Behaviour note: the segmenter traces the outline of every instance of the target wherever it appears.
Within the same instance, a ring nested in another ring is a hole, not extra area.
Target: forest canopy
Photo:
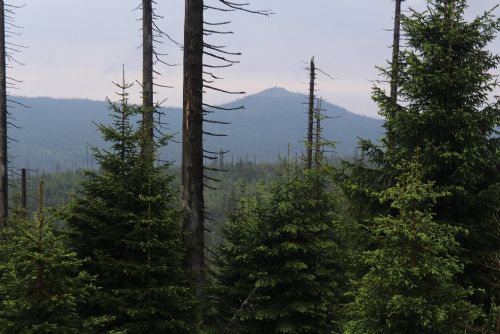
[[[342,123],[327,113],[332,107],[321,95],[321,79],[336,80],[325,68],[326,60],[313,57],[305,63],[304,95],[285,93],[289,112],[302,112],[300,155],[288,144],[288,151],[270,158],[264,148],[266,135],[253,134],[266,159],[253,155],[234,158],[226,148],[212,148],[217,139],[230,136],[231,121],[219,115],[230,112],[235,120],[246,112],[241,102],[252,101],[267,113],[278,107],[273,99],[242,99],[230,104],[214,104],[206,97],[212,92],[239,97],[243,92],[224,81],[224,71],[236,71],[243,54],[215,40],[232,34],[231,21],[241,19],[236,13],[273,20],[274,12],[244,3],[221,0],[185,0],[184,39],[180,43],[157,24],[175,13],[160,14],[155,0],[142,0],[139,7],[142,60],[142,78],[134,79],[123,65],[122,76],[113,82],[117,95],[106,98],[107,116],[92,121],[101,143],[88,148],[91,164],[83,168],[60,168],[52,173],[35,173],[28,167],[9,173],[11,109],[7,90],[20,81],[10,75],[16,62],[11,53],[23,48],[11,41],[18,7],[0,0],[0,159],[0,333],[149,333],[334,334],[500,334],[500,108],[498,70],[500,55],[489,47],[500,31],[498,6],[471,18],[467,0],[427,0],[424,10],[413,9],[403,0],[394,0],[392,58],[379,68],[380,75],[373,87],[372,98],[378,107],[382,134],[378,138],[368,130],[357,139],[355,155],[339,158],[335,150],[342,144],[326,130],[326,122],[338,122],[341,127],[364,129],[363,118],[352,118]],[[157,79],[171,64],[159,47],[166,41],[182,52],[183,117],[171,118],[157,96],[166,87]],[[281,112],[279,124],[261,125],[276,138],[297,132],[285,127],[293,117]],[[180,148],[178,164],[170,160],[176,141]],[[284,92],[276,88],[263,94],[282,96]],[[254,118],[248,128],[259,129],[259,118]],[[177,122],[178,136],[170,130],[171,121]],[[136,104],[131,97],[136,90],[142,99]],[[218,22],[211,16],[214,12],[227,18]],[[82,130],[63,128],[61,134]]]

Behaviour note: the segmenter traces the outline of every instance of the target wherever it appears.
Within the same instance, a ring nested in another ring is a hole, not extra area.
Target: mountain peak
[[[257,97],[278,98],[286,97],[290,97],[298,95],[298,93],[294,93],[289,91],[282,87],[273,87],[264,90],[258,93],[252,95],[252,96]]]

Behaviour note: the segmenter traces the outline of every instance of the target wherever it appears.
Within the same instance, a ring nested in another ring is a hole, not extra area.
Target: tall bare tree
[[[314,115],[315,89],[316,69],[314,60],[313,56],[310,62],[310,67],[308,68],[310,76],[309,86],[308,119],[308,128],[306,146],[307,153],[306,162],[306,166],[308,169],[312,168],[313,156],[313,135]]]
[[[4,0],[0,0],[0,226],[5,226],[8,213],[8,173],[7,130],[8,119],[7,110],[7,85],[6,42],[5,38],[6,34],[5,23],[5,5]]]
[[[24,214],[27,214],[27,170],[26,168],[22,168],[21,171],[21,207],[23,210]]]
[[[395,0],[395,9],[394,26],[393,35],[392,64],[391,83],[391,87],[390,96],[392,101],[397,102],[398,90],[399,68],[400,37],[401,15],[401,3],[405,0]]]
[[[201,298],[203,286],[204,248],[204,226],[203,145],[203,20],[204,4],[203,0],[185,0],[184,54],[183,115],[182,150],[182,199],[186,214],[184,227],[188,238],[187,244],[191,255],[188,260],[197,297]],[[201,312],[198,312],[198,317],[201,317]]]
[[[242,109],[242,107],[232,108],[217,107],[204,103],[203,98],[204,89],[231,94],[240,94],[244,92],[234,92],[215,87],[214,82],[221,78],[212,73],[213,69],[229,67],[238,62],[227,57],[240,55],[240,53],[227,51],[224,46],[209,44],[204,37],[216,34],[228,34],[233,32],[217,29],[230,23],[229,21],[221,22],[210,22],[204,19],[204,10],[211,10],[226,12],[237,10],[252,13],[268,15],[268,11],[254,11],[247,8],[248,3],[239,3],[223,0],[213,0],[216,5],[207,5],[204,0],[185,0],[184,48],[183,105],[182,162],[182,201],[186,214],[184,227],[186,236],[186,243],[189,248],[190,253],[188,265],[191,271],[192,280],[198,301],[198,324],[202,322],[201,302],[203,298],[205,254],[206,247],[204,242],[205,224],[207,217],[204,201],[204,187],[208,186],[204,181],[213,179],[207,175],[208,168],[204,166],[204,158],[211,159],[219,153],[204,149],[203,141],[204,135],[215,136],[224,136],[220,134],[204,131],[204,123],[221,124],[228,124],[220,121],[204,119],[204,115],[212,113],[216,110],[229,110]],[[204,64],[203,60],[204,56],[222,63],[218,64]]]
[[[142,0],[142,25],[143,39],[142,43],[143,59],[143,73],[142,88],[143,110],[143,126],[145,138],[143,149],[147,152],[151,152],[153,137],[153,124],[154,108],[153,73],[153,58],[154,54],[153,37],[153,0]]]
[[[323,153],[324,142],[322,136],[322,131],[321,122],[324,117],[322,113],[323,109],[322,110],[323,98],[318,98],[314,117],[316,122],[315,127],[315,136],[314,140],[315,152],[314,157],[316,167],[320,168],[323,158]]]

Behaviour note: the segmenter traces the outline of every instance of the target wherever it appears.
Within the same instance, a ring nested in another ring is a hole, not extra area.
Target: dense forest
[[[204,98],[209,90],[236,96],[243,92],[224,89],[218,70],[238,64],[241,54],[212,41],[213,36],[230,34],[230,17],[236,13],[273,18],[272,11],[254,9],[251,4],[222,0],[185,0],[184,42],[173,41],[183,52],[183,95],[182,118],[178,119],[179,137],[168,131],[172,121],[154,97],[163,86],[156,81],[160,66],[168,66],[167,56],[156,49],[159,43],[173,39],[157,26],[161,17],[153,0],[141,0],[142,78],[134,83],[125,70],[115,82],[116,96],[107,98],[108,118],[94,122],[101,144],[88,147],[93,168],[76,168],[71,161],[50,172],[25,168],[19,173],[9,173],[10,146],[8,132],[10,121],[8,88],[19,81],[8,75],[18,47],[10,41],[17,7],[0,1],[0,305],[0,333],[219,333],[264,334],[280,333],[411,334],[500,334],[500,104],[497,72],[500,55],[488,48],[500,32],[500,19],[493,8],[485,8],[484,14],[470,18],[467,0],[428,0],[423,12],[404,7],[404,0],[395,0],[392,58],[380,70],[380,79],[374,84],[372,97],[384,122],[382,138],[373,138],[373,132],[358,139],[356,155],[339,158],[332,154],[340,144],[325,131],[329,103],[319,96],[319,76],[331,77],[313,56],[306,66],[305,99],[290,100],[306,113],[300,154],[290,147],[282,154],[257,160],[256,155],[229,159],[231,152],[209,145],[231,133],[228,119],[217,117],[222,112],[242,111],[243,104],[212,105]],[[179,163],[169,160],[172,142],[180,141]],[[229,16],[228,21],[211,21],[204,15],[213,11]],[[140,90],[141,103],[132,103],[132,91]]]

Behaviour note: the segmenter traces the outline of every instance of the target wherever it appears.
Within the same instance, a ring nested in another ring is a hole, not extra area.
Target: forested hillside
[[[11,144],[13,167],[20,168],[26,167],[29,161],[30,166],[49,171],[57,170],[96,167],[89,150],[89,145],[103,146],[104,142],[95,131],[95,123],[105,122],[109,119],[106,103],[87,100],[66,100],[46,98],[31,98],[15,97],[14,100],[32,108],[28,109],[17,108],[16,123],[21,129],[12,131],[12,137],[17,140]],[[306,95],[289,92],[282,88],[273,88],[243,98],[225,106],[245,106],[244,110],[226,111],[219,111],[216,116],[219,121],[232,123],[230,127],[224,127],[223,131],[228,137],[216,137],[210,141],[209,150],[229,150],[225,160],[237,161],[241,159],[262,162],[276,162],[278,155],[286,155],[288,143],[293,154],[302,152],[306,116],[303,103],[308,100]],[[333,104],[328,103],[324,105],[326,115],[332,118],[324,122],[325,135],[338,142],[335,150],[336,156],[349,157],[355,154],[358,138],[362,137],[376,141],[382,136],[382,124],[381,120],[355,114]],[[182,111],[180,108],[164,108],[165,120],[168,124],[167,130],[173,134],[173,140],[162,153],[170,160],[180,163],[181,152],[179,143]],[[221,127],[209,126],[215,132]]]

